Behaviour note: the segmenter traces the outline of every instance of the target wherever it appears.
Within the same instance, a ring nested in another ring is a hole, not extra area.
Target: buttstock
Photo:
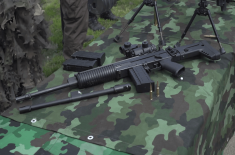
[[[217,50],[212,47],[207,41],[202,41],[200,42],[200,46],[201,46],[203,50],[200,51],[201,55],[202,55],[212,60],[219,60],[220,58],[221,53]]]

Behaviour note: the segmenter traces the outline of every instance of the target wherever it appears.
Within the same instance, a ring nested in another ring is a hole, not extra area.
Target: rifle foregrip
[[[114,65],[106,65],[108,66],[104,66],[89,70],[81,72],[76,75],[75,76],[77,80],[78,86],[79,89],[92,86],[106,82],[116,79],[116,71]]]

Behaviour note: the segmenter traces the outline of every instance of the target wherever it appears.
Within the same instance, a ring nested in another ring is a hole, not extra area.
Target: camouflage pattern
[[[35,127],[25,124],[14,121],[4,117],[0,116],[0,141],[4,143],[0,143],[0,153],[4,155],[24,154],[31,155],[55,155],[59,154],[64,155],[99,155],[127,155],[126,153],[122,153],[103,146],[99,146],[91,143],[87,143],[83,141],[74,138],[68,137],[62,134]]]
[[[130,78],[126,78],[92,87],[80,90],[82,93],[86,93],[106,89],[117,84],[128,83],[132,84],[133,88],[130,92],[108,95],[72,103],[42,109],[24,114],[19,114],[18,108],[25,105],[36,104],[62,99],[70,96],[70,91],[77,91],[78,89],[67,88],[56,92],[36,97],[31,100],[16,104],[3,113],[3,115],[12,119],[37,127],[55,131],[64,135],[131,154],[144,155],[220,155],[226,145],[228,140],[232,137],[235,126],[235,109],[234,101],[235,97],[234,52],[235,48],[234,43],[234,35],[235,25],[234,14],[235,6],[229,5],[227,12],[221,12],[219,7],[217,7],[215,2],[210,2],[208,7],[211,11],[212,16],[222,42],[222,44],[227,53],[221,57],[221,61],[211,61],[203,57],[187,60],[179,63],[185,66],[186,70],[182,75],[183,79],[172,77],[167,71],[157,71],[150,73],[151,80],[160,83],[160,97],[156,97],[155,91],[151,102],[149,93],[137,93]],[[124,56],[118,50],[119,46],[124,44],[125,41],[129,41],[134,44],[140,44],[144,39],[158,45],[159,36],[157,27],[153,25],[154,17],[153,8],[145,6],[137,16],[134,21],[124,33],[120,43],[114,43],[113,38],[119,33],[121,28],[130,18],[136,9],[132,11],[106,31],[96,40],[91,43],[87,49],[89,51],[106,52],[106,58],[105,65],[124,59]],[[167,46],[173,46],[180,38],[183,31],[198,5],[198,1],[192,0],[185,0],[173,2],[164,1],[158,1],[161,24],[163,28],[164,39],[166,40]],[[203,37],[209,35],[213,34],[208,17],[198,16],[193,23],[188,33],[182,43],[182,45],[192,43],[198,40],[207,40],[214,48],[219,49],[217,42],[213,39]],[[37,87],[32,90],[32,92],[52,87],[66,82],[67,78],[75,74],[71,72],[65,71],[61,68],[45,80]],[[33,118],[37,119],[37,123],[30,123]],[[93,136],[93,140],[88,140],[88,136]]]
[[[35,87],[35,85],[43,80],[42,70],[40,66],[41,62],[41,52],[42,48],[50,48],[52,47],[47,39],[50,34],[49,27],[48,23],[44,20],[42,8],[39,5],[39,0],[0,0],[0,112],[11,105],[11,102],[15,100],[15,96],[26,93],[24,90],[26,89]]]

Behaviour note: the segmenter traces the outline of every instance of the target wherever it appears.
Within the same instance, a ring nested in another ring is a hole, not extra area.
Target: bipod
[[[210,21],[215,35],[218,43],[220,47],[220,50],[221,54],[225,54],[226,52],[223,48],[220,42],[219,36],[218,35],[213,21],[211,17],[210,10],[206,8],[208,5],[207,1],[205,0],[201,0],[199,4],[198,4],[199,6],[200,7],[195,10],[193,15],[191,19],[183,33],[179,42],[176,42],[178,43],[174,46],[179,47],[181,42],[185,36],[187,32],[190,27],[196,16],[197,15],[209,16]]]
[[[154,7],[155,15],[156,13],[156,18],[158,23],[158,27],[161,39],[161,43],[159,44],[164,45],[165,45],[165,43],[163,39],[162,31],[159,18],[157,6],[157,2],[154,0],[144,0],[140,7],[137,10],[131,18],[126,24],[119,34],[120,35],[117,35],[114,39],[115,42],[119,42],[120,37],[124,31],[125,31],[129,24],[131,24],[134,20],[134,19],[136,16],[140,11],[143,7],[144,5]]]

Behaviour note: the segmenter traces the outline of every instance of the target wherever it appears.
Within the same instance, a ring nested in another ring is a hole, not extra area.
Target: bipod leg
[[[208,14],[213,30],[215,35],[218,43],[220,47],[220,50],[221,54],[225,54],[226,52],[223,48],[222,46],[218,35],[213,21],[211,17],[210,10],[208,10]]]
[[[158,23],[158,27],[161,39],[161,45],[164,46],[166,45],[163,38],[161,26],[160,22],[159,17],[157,6],[157,2],[155,1],[154,9],[156,16],[157,21]]]
[[[144,5],[144,1],[141,5],[131,18],[126,24],[119,34],[120,35],[117,35],[114,39],[115,42],[119,42],[120,37],[124,31],[125,31],[129,24],[133,22],[134,19],[139,12],[145,4]]]
[[[194,20],[196,16],[197,15],[196,10],[195,10],[193,15],[191,19],[183,33],[179,42],[176,42],[178,43],[174,46],[178,46],[176,47],[180,46],[181,41],[182,41],[186,34],[191,25]]]

